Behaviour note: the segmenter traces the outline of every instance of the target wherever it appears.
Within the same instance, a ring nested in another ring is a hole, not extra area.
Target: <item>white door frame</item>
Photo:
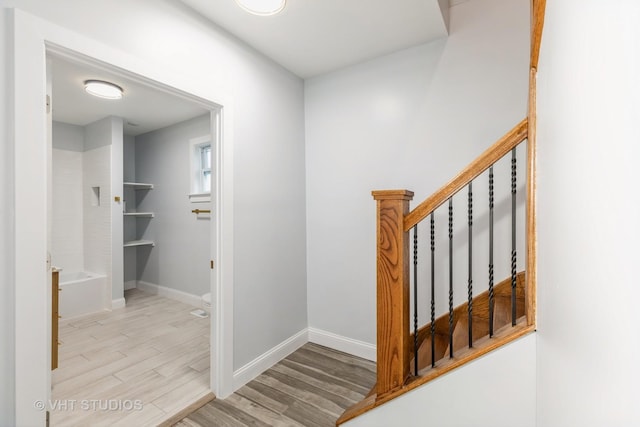
[[[213,83],[204,87],[197,86],[185,71],[172,72],[165,66],[160,67],[17,9],[8,11],[14,37],[10,49],[13,93],[9,95],[12,118],[14,152],[15,206],[14,228],[15,234],[15,394],[17,425],[45,425],[45,412],[39,409],[39,403],[50,401],[50,340],[51,318],[50,295],[50,267],[47,263],[47,218],[49,214],[47,203],[48,187],[47,166],[48,162],[45,101],[46,93],[46,52],[100,63],[152,87],[189,99],[210,110],[221,125],[216,130],[220,135],[216,149],[216,197],[214,209],[214,223],[217,240],[215,251],[216,268],[212,277],[211,356],[211,389],[218,397],[225,397],[232,393],[233,365],[233,106],[229,91]]]

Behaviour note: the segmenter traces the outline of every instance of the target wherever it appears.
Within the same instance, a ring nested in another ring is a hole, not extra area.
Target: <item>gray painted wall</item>
[[[429,196],[527,115],[529,0],[478,0],[454,6],[450,12],[450,34],[448,38],[395,53],[305,81],[308,271],[308,306],[310,327],[375,345],[376,269],[376,207],[371,190],[408,189],[415,192],[412,208]],[[488,186],[485,174],[474,185],[474,274],[476,289],[487,284]],[[505,239],[496,239],[496,281],[508,278],[510,257],[509,222],[509,164],[503,160],[496,169],[496,220],[505,219],[506,227],[495,226]],[[456,306],[466,297],[466,194],[454,198],[454,237],[454,265],[465,267],[454,269],[455,286],[465,286],[464,292],[455,291],[454,300]],[[448,299],[447,264],[447,207],[436,212],[436,278],[438,282],[436,301],[437,314],[445,312]],[[419,231],[421,244],[419,253],[428,254],[428,222]],[[427,324],[428,292],[423,290],[419,323]],[[429,278],[429,261],[420,262],[420,277]],[[524,182],[521,178],[519,206],[523,206]],[[521,255],[518,270],[525,268]],[[518,224],[524,224],[521,208]],[[521,241],[519,254],[525,254]]]
[[[66,123],[54,121],[52,130],[53,148],[70,151],[83,152],[85,148],[84,140],[85,136],[83,127]]]
[[[252,120],[244,122],[235,128],[234,202],[235,252],[234,322],[235,338],[234,369],[238,369],[277,343],[282,342],[307,327],[305,171],[304,122],[304,98],[302,82],[287,75],[275,68],[259,70],[252,66],[242,70],[244,84],[237,98],[239,112]]]
[[[13,196],[14,191],[13,168],[13,145],[5,142],[11,141],[12,135],[10,127],[9,106],[12,99],[12,78],[9,58],[10,44],[8,18],[6,10],[0,10],[0,68],[0,113],[0,172],[0,198],[3,202],[0,211],[0,310],[3,314],[3,320],[0,324],[0,346],[1,350],[0,365],[0,426],[10,426],[15,424],[15,345],[14,336],[15,332],[14,307],[15,296],[14,285],[14,264],[13,255],[14,251],[13,222],[14,213]]]
[[[91,123],[84,127],[84,151],[88,151],[105,146],[112,145],[113,141],[113,117],[107,117]],[[119,138],[123,138],[122,134]]]
[[[125,134],[123,146],[123,182],[135,182],[135,137]],[[137,280],[137,248],[124,248],[124,283],[125,287],[130,283]],[[137,222],[141,221],[134,218],[123,218],[124,241],[127,241],[136,239],[137,229]],[[134,207],[135,191],[131,187],[123,189],[123,201],[129,201],[133,204],[127,209],[130,210]]]
[[[155,217],[151,219],[127,219],[127,221],[136,221],[138,228],[138,238],[153,240],[156,244],[154,248],[144,247],[137,248],[137,278],[142,281],[174,289],[194,295],[201,295],[209,291],[210,283],[210,270],[209,266],[210,252],[210,229],[212,222],[207,215],[195,215],[190,211],[195,208],[210,209],[211,205],[207,203],[192,204],[189,200],[190,186],[190,152],[189,140],[210,134],[210,121],[209,114],[194,119],[135,137],[135,176],[137,182],[153,183],[154,190],[136,190],[137,210],[154,212]]]
[[[135,137],[130,135],[125,135],[123,143],[123,181],[128,182],[135,182]]]

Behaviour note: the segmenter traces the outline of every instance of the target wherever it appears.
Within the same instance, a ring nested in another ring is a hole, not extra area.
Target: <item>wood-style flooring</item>
[[[337,419],[346,408],[362,400],[374,385],[376,372],[375,363],[336,351],[314,344],[308,343],[240,389],[226,400],[217,399],[208,403],[174,425],[180,427],[200,427],[287,426],[334,427]]]
[[[190,314],[194,307],[172,300],[133,289],[125,292],[126,304],[124,308],[60,322],[59,368],[52,372],[52,397],[51,426],[154,426],[174,415],[194,401],[209,393],[209,318],[201,319]]]

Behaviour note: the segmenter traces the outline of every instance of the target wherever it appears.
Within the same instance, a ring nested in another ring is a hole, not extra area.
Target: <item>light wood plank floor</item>
[[[217,399],[208,403],[174,425],[180,427],[199,427],[288,426],[333,427],[337,419],[345,409],[363,399],[375,383],[376,368],[375,363],[339,352],[314,344],[308,343],[224,400]]]
[[[125,308],[60,322],[60,367],[52,372],[52,399],[51,426],[153,426],[168,418],[209,392],[209,319],[198,318],[190,314],[194,307],[172,300],[133,289],[125,292],[126,304]]]

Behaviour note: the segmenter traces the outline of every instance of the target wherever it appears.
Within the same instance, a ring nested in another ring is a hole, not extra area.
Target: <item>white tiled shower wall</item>
[[[111,145],[97,148],[83,153],[83,194],[84,254],[84,264],[86,271],[103,274],[111,276],[111,211],[110,204],[111,194],[110,169]],[[99,187],[100,191],[99,206],[94,206],[93,187]]]
[[[83,204],[82,190],[83,176],[83,153],[54,148],[52,152],[53,159],[52,186],[53,199],[52,214],[53,227],[52,232],[52,265],[63,268],[67,271],[82,271],[84,267],[84,249]]]
[[[112,213],[111,206],[112,190],[111,173],[113,130],[112,124],[120,120],[115,118],[106,118],[83,127],[55,122],[53,128],[53,164],[52,177],[53,197],[52,218],[53,222],[52,239],[52,261],[54,266],[62,268],[66,272],[86,271],[107,276],[102,304],[105,309],[111,307],[112,271]],[[95,198],[97,193],[94,189],[99,189],[99,197]]]

